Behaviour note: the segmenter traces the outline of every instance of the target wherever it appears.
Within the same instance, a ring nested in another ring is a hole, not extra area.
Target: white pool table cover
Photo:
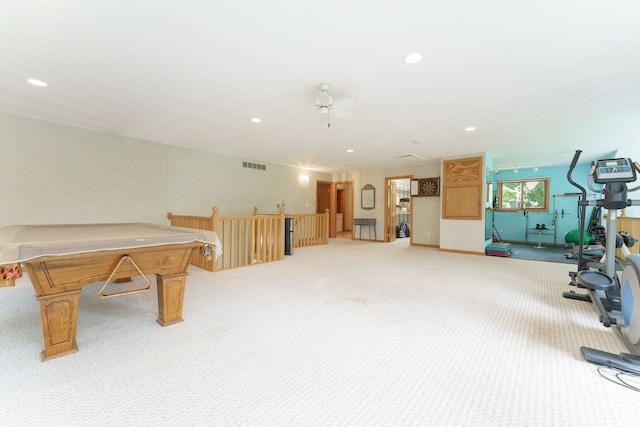
[[[212,245],[217,259],[222,252],[222,246],[216,234],[210,231],[181,228],[147,223],[115,223],[113,224],[69,224],[41,225],[16,225],[0,228],[0,265],[22,262],[45,256],[58,256],[97,251],[146,247],[193,242],[195,241]]]

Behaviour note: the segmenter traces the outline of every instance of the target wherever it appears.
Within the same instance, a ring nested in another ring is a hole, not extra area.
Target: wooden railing
[[[328,244],[329,240],[329,209],[323,214],[288,214],[285,216],[293,218],[293,248],[300,247],[324,244]]]
[[[282,208],[279,214],[267,215],[258,214],[256,207],[252,216],[219,216],[217,207],[213,207],[211,217],[203,217],[168,214],[167,218],[171,221],[172,226],[210,230],[216,233],[222,244],[222,255],[216,260],[207,260],[202,254],[196,253],[191,260],[192,264],[210,271],[216,271],[246,266],[259,263],[275,261],[284,259],[284,212]]]
[[[214,225],[213,216],[204,217],[200,216],[174,215],[170,212],[166,215],[170,222],[171,226],[214,231]],[[212,256],[205,257],[202,251],[194,251],[191,260],[191,264],[210,271],[218,271],[218,263]]]
[[[629,248],[629,251],[633,254],[640,254],[640,218],[631,217],[627,217],[623,209],[620,216],[617,217],[616,226],[616,231],[619,232],[623,231],[626,232],[639,241]],[[624,258],[618,249],[616,252],[618,256]]]
[[[201,268],[211,271],[217,271],[284,259],[285,218],[284,209],[280,208],[280,214],[259,215],[256,207],[252,216],[219,216],[217,207],[213,207],[211,217],[166,214],[172,226],[213,231],[217,234],[222,244],[222,254],[217,260],[209,259],[197,251],[193,255],[191,263]],[[329,211],[322,214],[286,214],[293,219],[293,247],[299,247],[323,244],[327,244],[329,240]]]

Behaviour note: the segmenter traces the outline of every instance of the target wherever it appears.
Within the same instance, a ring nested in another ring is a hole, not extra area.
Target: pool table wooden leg
[[[157,321],[160,325],[165,326],[183,321],[182,314],[185,286],[187,273],[182,273],[178,274],[161,276],[157,275],[158,306],[159,314]]]
[[[36,298],[39,300],[45,348],[43,352],[43,360],[47,360],[51,358],[73,353],[77,351],[76,340],[76,332],[78,312],[78,301],[81,290],[77,290],[51,295],[40,296]]]

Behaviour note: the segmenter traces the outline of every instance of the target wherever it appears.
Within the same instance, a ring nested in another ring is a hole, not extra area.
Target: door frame
[[[389,207],[390,203],[389,198],[389,181],[393,180],[408,179],[410,180],[413,179],[413,175],[404,175],[400,176],[395,176],[385,177],[385,187],[384,220],[384,242],[389,242]],[[409,216],[410,220],[409,229],[413,230],[413,208],[412,206],[413,202],[413,197],[410,197],[410,214]],[[409,244],[412,245],[413,231],[409,235]],[[395,209],[395,202],[394,207]]]
[[[333,182],[320,180],[316,180],[316,211],[317,213],[318,199],[318,184],[330,185],[329,206],[329,237],[334,239],[337,235],[336,231],[337,203],[337,185],[346,185],[347,187],[346,197],[350,197],[351,215],[353,215],[353,205],[354,201],[353,180],[345,181],[339,181]],[[351,227],[352,235],[353,240],[353,227]]]

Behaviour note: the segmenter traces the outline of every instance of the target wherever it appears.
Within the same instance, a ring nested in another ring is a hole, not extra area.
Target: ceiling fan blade
[[[335,102],[331,105],[336,109],[342,109],[351,108],[355,106],[355,103],[353,99],[349,98],[341,100]]]
[[[331,115],[337,117],[345,119],[349,119],[352,115],[352,112],[344,110],[336,109],[335,110],[335,105],[334,103],[334,107],[331,111]]]
[[[307,107],[314,110],[317,110],[318,108],[317,106],[301,102],[297,102],[297,104]]]
[[[322,92],[317,95],[315,102],[316,100],[316,105],[320,106],[321,105],[331,105],[333,102],[333,98],[326,93]]]

